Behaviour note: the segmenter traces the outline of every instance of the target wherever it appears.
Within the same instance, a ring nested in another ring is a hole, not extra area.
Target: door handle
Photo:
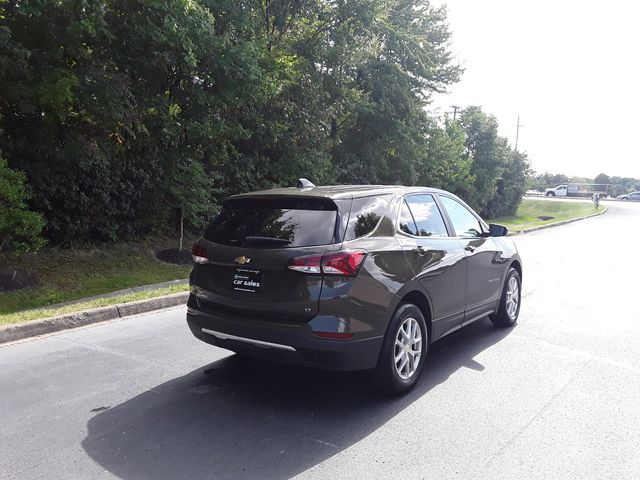
[[[467,245],[465,248],[465,250],[471,253],[473,253],[477,247],[473,245]]]
[[[427,251],[421,246],[418,246],[418,247],[414,249],[420,256],[422,256],[426,255]]]

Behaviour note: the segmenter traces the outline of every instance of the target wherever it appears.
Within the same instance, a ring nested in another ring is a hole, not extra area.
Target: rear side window
[[[413,195],[406,198],[406,201],[410,209],[416,224],[419,236],[436,237],[447,237],[448,235],[444,221],[439,209],[432,195]]]
[[[415,222],[407,204],[403,199],[400,212],[399,225],[399,229],[403,232],[412,235],[417,236],[418,234],[417,228]]]
[[[345,241],[352,240],[366,235],[372,232],[375,228],[384,214],[390,201],[391,195],[381,195],[359,198],[355,198],[352,203],[351,211],[345,237]]]
[[[337,207],[332,201],[325,199],[271,198],[247,198],[226,201],[220,212],[212,221],[205,231],[204,238],[218,244],[259,248],[285,248],[333,244],[336,225]]]

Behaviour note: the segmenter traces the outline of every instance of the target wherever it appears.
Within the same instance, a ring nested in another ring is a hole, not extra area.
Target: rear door
[[[455,234],[465,251],[467,256],[466,310],[464,322],[470,322],[492,309],[499,298],[502,288],[502,279],[505,269],[502,253],[495,239],[483,235],[484,229],[480,220],[468,207],[452,197],[445,195],[438,195],[455,231]]]
[[[412,266],[420,283],[429,295],[433,312],[432,327],[432,335],[434,340],[460,327],[464,314],[465,303],[466,259],[464,251],[458,241],[450,236],[439,208],[431,194],[419,194],[405,197],[401,206],[398,224],[398,239],[403,248],[406,258]]]
[[[209,262],[195,267],[192,282],[198,290],[197,298],[205,306],[220,309],[225,308],[258,316],[267,316],[287,322],[306,321],[317,313],[322,281],[321,275],[308,275],[287,268],[293,258],[311,255],[321,255],[327,251],[336,250],[342,233],[343,214],[330,199],[282,197],[273,198],[253,197],[226,201],[219,215],[211,223],[199,243],[207,250]]]

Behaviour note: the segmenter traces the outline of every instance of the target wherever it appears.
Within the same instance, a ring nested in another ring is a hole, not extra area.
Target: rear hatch
[[[322,255],[328,251],[338,249],[344,227],[343,217],[349,212],[350,202],[336,202],[325,198],[257,196],[227,200],[221,211],[212,221],[197,245],[206,251],[207,263],[196,264],[192,278],[199,304],[203,307],[219,311],[226,309],[251,315],[268,317],[288,322],[306,321],[317,314],[323,275],[311,275],[289,269],[292,260],[300,257]]]

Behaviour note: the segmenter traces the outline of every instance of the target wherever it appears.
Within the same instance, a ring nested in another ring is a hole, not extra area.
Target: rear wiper
[[[253,236],[247,236],[244,238],[244,242],[255,243],[275,243],[285,245],[292,243],[292,241],[287,239],[273,237]]]

